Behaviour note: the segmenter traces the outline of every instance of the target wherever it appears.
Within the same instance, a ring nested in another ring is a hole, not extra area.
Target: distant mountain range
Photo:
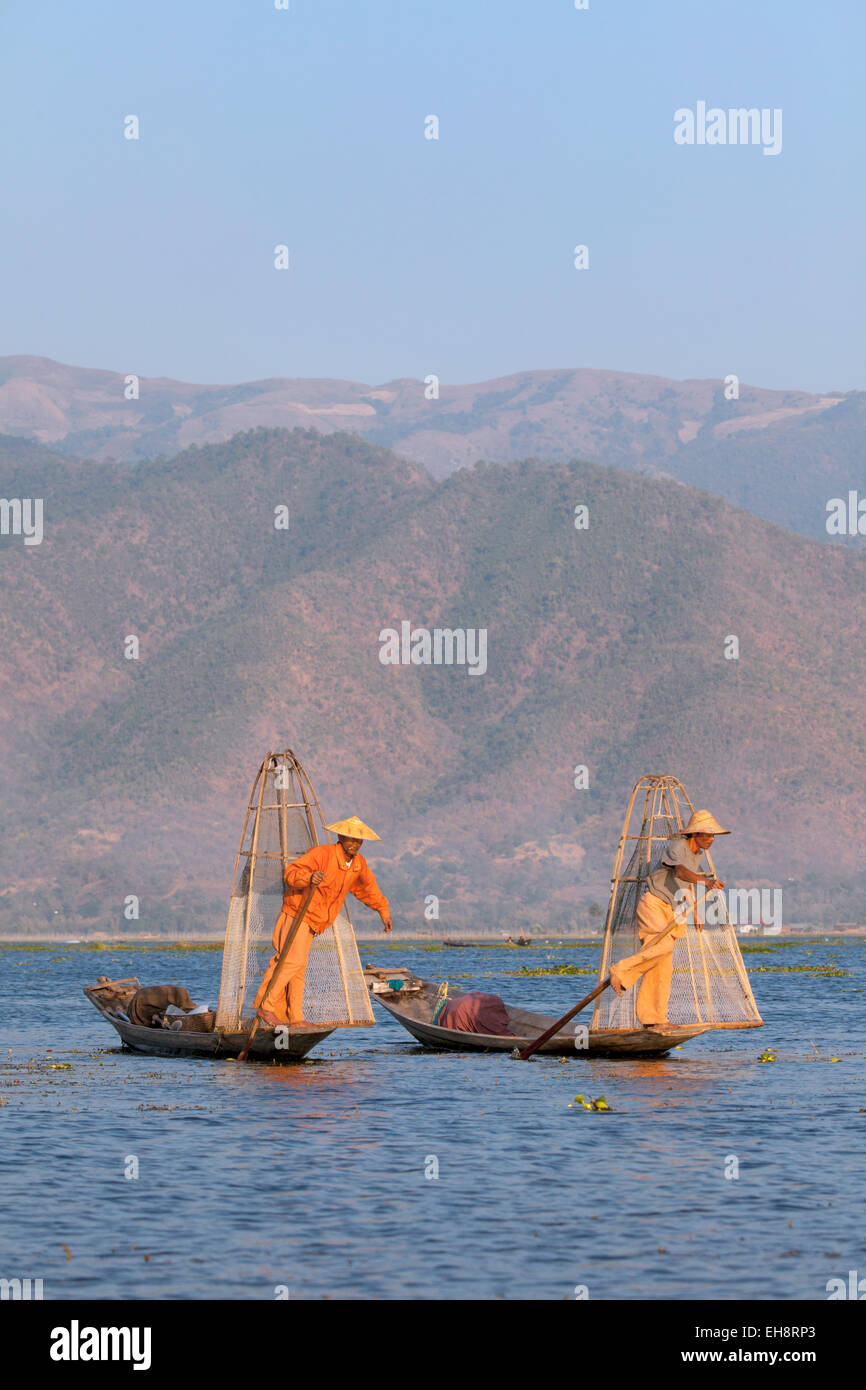
[[[192,385],[159,377],[128,384],[124,373],[66,366],[40,357],[0,357],[0,431],[49,445],[66,454],[132,462],[222,440],[253,427],[314,428],[321,433],[350,430],[421,464],[438,480],[481,459],[504,463],[531,457],[554,462],[578,458],[678,479],[715,493],[765,519],[807,535],[826,539],[826,503],[863,483],[862,442],[866,420],[866,393],[815,395],[796,390],[779,391],[738,384],[739,399],[726,399],[724,380],[684,381],[595,369],[528,371],[484,383],[456,386],[403,379],[376,386],[337,380],[273,379],[230,386]]]
[[[203,933],[221,928],[242,812],[254,770],[267,750],[291,745],[310,769],[328,817],[358,813],[382,834],[369,857],[403,927],[423,928],[425,895],[440,899],[440,931],[580,928],[593,901],[603,904],[625,801],[643,772],[671,771],[736,834],[718,845],[717,865],[728,882],[783,887],[786,921],[861,920],[866,877],[856,831],[866,820],[866,647],[862,641],[866,558],[860,549],[817,544],[677,482],[583,462],[525,461],[462,468],[445,479],[355,435],[260,429],[166,459],[140,462],[80,461],[23,438],[0,438],[0,495],[45,498],[44,540],[28,547],[19,534],[0,537],[4,600],[0,614],[0,750],[4,771],[0,930]],[[486,630],[487,671],[474,677],[464,665],[383,665],[380,634],[407,621],[414,627]],[[848,402],[790,417],[786,429],[826,428]],[[122,903],[133,893],[142,903],[138,921],[123,920]],[[574,788],[577,766],[588,768],[589,789]],[[739,660],[724,656],[731,634],[739,637]],[[131,635],[141,644],[137,661],[124,658]],[[579,506],[588,507],[588,528],[574,527]]]

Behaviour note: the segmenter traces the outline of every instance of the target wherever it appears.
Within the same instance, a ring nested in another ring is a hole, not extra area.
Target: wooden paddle
[[[523,1049],[512,1054],[521,1060],[527,1060],[577,1014],[602,993],[612,983],[609,975],[565,1015],[557,1021],[537,1039]],[[655,944],[669,934],[678,923],[676,917],[670,924],[641,947],[642,951]],[[695,910],[708,897],[710,893],[704,893],[701,899],[695,905]]]
[[[273,973],[277,974],[284,961],[302,923],[317,886],[311,882],[288,932]],[[259,1027],[261,1021],[258,1015],[254,1021],[242,1050],[238,1057],[238,1061],[247,1061],[250,1047]]]

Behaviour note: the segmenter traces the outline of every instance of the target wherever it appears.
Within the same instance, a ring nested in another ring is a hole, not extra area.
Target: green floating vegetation
[[[216,942],[190,943],[175,942],[164,945],[150,943],[136,949],[165,952],[223,952],[223,941]]]
[[[804,973],[813,977],[830,978],[842,977],[851,978],[851,972],[832,966],[809,965],[777,966],[760,965],[752,968],[751,973]]]
[[[807,937],[790,937],[785,939],[769,938],[762,938],[756,942],[750,942],[739,941],[741,952],[775,951],[787,948],[803,947],[809,945],[824,944],[823,939]]]
[[[594,1099],[589,1099],[582,1094],[577,1094],[574,1099],[574,1105],[580,1105],[584,1110],[591,1111],[610,1111],[611,1107],[608,1104],[604,1095]]]
[[[530,977],[553,976],[594,975],[598,972],[594,967],[580,967],[572,965],[564,965],[560,966],[526,967],[516,970],[502,972],[510,976]]]
[[[768,1063],[775,1062],[776,1058],[776,1054],[772,1048],[768,1047],[757,1059],[761,1063]]]

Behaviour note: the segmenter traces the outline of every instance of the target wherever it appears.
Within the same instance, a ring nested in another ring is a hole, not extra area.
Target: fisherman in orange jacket
[[[284,872],[285,894],[273,935],[274,953],[254,1001],[259,1018],[267,1025],[318,1026],[303,1017],[304,982],[309,953],[315,937],[334,924],[348,892],[380,914],[386,933],[392,930],[389,903],[380,890],[373,874],[359,850],[364,839],[379,840],[379,836],[354,815],[348,819],[325,827],[338,835],[338,843],[315,846],[287,866]],[[286,956],[277,970],[280,954],[303,897],[311,883],[317,888]]]

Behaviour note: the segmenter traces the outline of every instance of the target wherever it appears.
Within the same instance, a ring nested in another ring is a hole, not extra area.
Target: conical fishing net
[[[306,773],[291,751],[269,755],[261,765],[251,792],[238,853],[224,949],[216,1028],[232,1032],[253,1021],[253,999],[274,951],[273,931],[282,907],[284,867],[317,844],[327,842],[321,811]],[[305,980],[304,1015],[310,1022],[340,1026],[366,1026],[375,1022],[349,915],[344,905],[332,927],[317,936],[310,951]]]
[[[683,915],[687,931],[674,943],[668,1017],[673,1025],[704,1023],[721,1029],[760,1026],[761,1020],[722,891],[707,895],[703,885],[696,883],[691,901]],[[598,982],[606,978],[612,966],[642,950],[636,913],[639,900],[646,890],[648,876],[660,868],[665,844],[686,822],[693,809],[684,788],[674,777],[666,776],[645,777],[636,785],[628,809],[614,869]],[[597,998],[591,1029],[633,1029],[641,1027],[636,1012],[639,984],[620,996],[610,987]],[[709,853],[705,852],[707,873],[716,874]]]

